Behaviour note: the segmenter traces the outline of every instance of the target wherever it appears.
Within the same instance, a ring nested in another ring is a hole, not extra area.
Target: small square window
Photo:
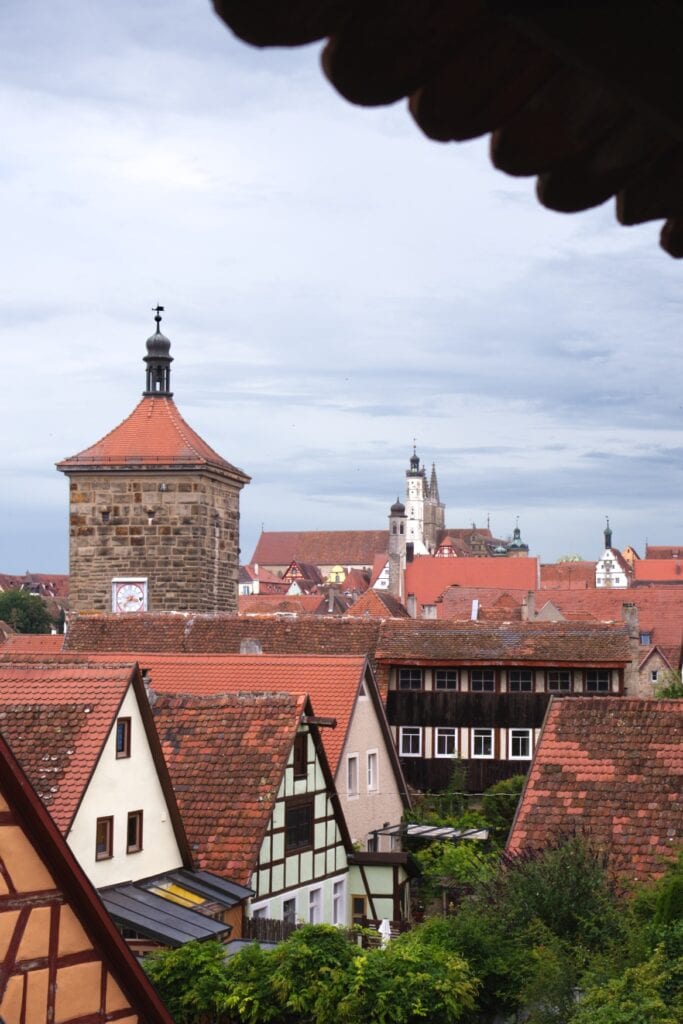
[[[128,813],[127,824],[127,838],[126,853],[133,853],[142,851],[143,811],[141,810]]]
[[[113,855],[113,816],[97,818],[96,827],[96,860],[110,859]]]
[[[308,767],[307,763],[308,755],[308,734],[305,732],[299,732],[295,737],[293,751],[293,772],[294,778],[306,778]]]
[[[436,729],[435,742],[435,757],[457,757],[457,736],[455,728],[447,727],[439,727]]]
[[[529,669],[510,669],[508,675],[508,686],[510,692],[533,692],[533,672]]]
[[[531,729],[511,729],[510,734],[510,751],[509,756],[511,760],[527,760],[531,758]]]
[[[398,690],[418,690],[422,689],[422,670],[418,668],[400,668],[398,672]]]
[[[609,670],[589,670],[586,671],[586,691],[590,693],[604,693],[609,692],[610,684],[610,674]]]
[[[495,673],[493,669],[472,669],[470,673],[470,689],[474,692],[495,692]]]
[[[116,758],[130,758],[131,719],[127,717],[117,719],[116,728]]]
[[[657,671],[656,669],[651,671],[650,678],[652,683],[653,682],[654,683],[658,681],[658,669]]]
[[[652,641],[652,636],[650,631],[641,631],[639,641],[641,645],[650,645]]]
[[[359,925],[363,926],[366,922],[366,900],[364,896],[358,896],[354,895],[352,898],[352,923],[355,925]]]
[[[493,758],[493,730],[484,728],[474,728],[472,731],[472,758]]]
[[[572,673],[568,670],[547,670],[547,688],[549,692],[571,692],[572,686]]]
[[[435,669],[435,690],[457,690],[458,684],[458,673],[456,669]]]
[[[421,751],[422,731],[420,727],[401,727],[399,733],[399,748],[400,756],[409,757],[417,757],[421,756],[422,750]]]

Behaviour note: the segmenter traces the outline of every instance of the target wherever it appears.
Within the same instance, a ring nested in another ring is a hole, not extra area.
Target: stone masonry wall
[[[237,610],[239,551],[239,486],[230,480],[206,473],[150,471],[74,473],[70,478],[70,610],[111,612],[111,582],[114,577],[148,577],[148,611],[189,611],[213,613]]]

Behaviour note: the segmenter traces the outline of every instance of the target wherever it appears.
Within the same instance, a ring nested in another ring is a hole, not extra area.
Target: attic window
[[[253,654],[258,655],[263,653],[261,644],[256,638],[244,638],[240,644],[240,654]]]
[[[641,645],[650,645],[652,641],[652,635],[650,631],[641,631],[639,641]]]
[[[116,726],[116,759],[130,758],[131,719],[127,717],[125,718],[118,718]]]

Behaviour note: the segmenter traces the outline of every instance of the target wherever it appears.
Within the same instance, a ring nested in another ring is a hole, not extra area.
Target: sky
[[[0,461],[0,572],[68,572],[67,481],[53,465],[96,441],[131,412],[143,391],[145,340],[154,329],[152,306],[165,305],[163,329],[172,342],[174,398],[186,419],[219,453],[253,477],[241,495],[242,556],[248,561],[261,530],[384,529],[390,504],[403,493],[413,438],[428,469],[435,461],[448,526],[490,525],[496,536],[509,537],[517,519],[532,553],[549,562],[569,552],[599,558],[608,514],[617,547],[683,543],[683,404],[677,361],[682,328],[681,265],[657,248],[658,224],[626,229],[616,225],[612,203],[573,217],[546,211],[535,199],[534,180],[506,177],[489,164],[487,139],[442,146],[423,137],[402,103],[379,109],[354,108],[333,91],[319,68],[320,44],[291,50],[254,50],[233,37],[206,0],[61,0],[5,0],[0,7],[0,345],[5,432]]]

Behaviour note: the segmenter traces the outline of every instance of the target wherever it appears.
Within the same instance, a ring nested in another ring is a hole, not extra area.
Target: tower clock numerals
[[[113,579],[112,584],[112,610],[116,613],[128,613],[144,611],[147,607],[147,579]]]

